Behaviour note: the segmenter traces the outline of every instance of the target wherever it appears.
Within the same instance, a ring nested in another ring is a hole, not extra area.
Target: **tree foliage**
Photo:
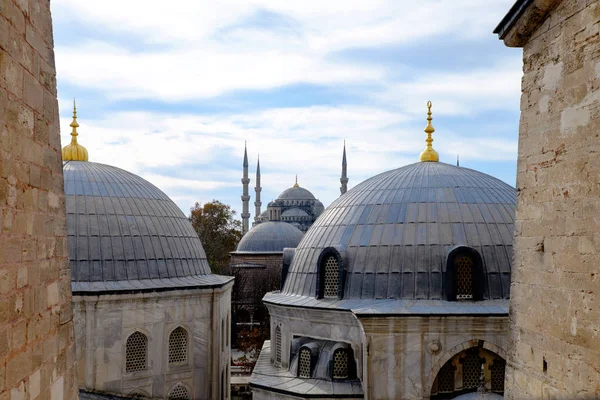
[[[203,204],[196,203],[191,209],[190,220],[194,229],[200,237],[210,265],[213,273],[226,273],[229,262],[229,252],[234,251],[237,244],[243,236],[241,222],[235,218],[236,211],[232,209],[229,205],[224,204],[217,200]]]

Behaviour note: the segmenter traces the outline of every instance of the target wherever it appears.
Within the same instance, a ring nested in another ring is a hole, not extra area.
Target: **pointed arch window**
[[[170,391],[168,399],[171,400],[188,400],[190,399],[190,395],[188,389],[182,384],[181,383],[177,383]]]
[[[483,273],[483,266],[481,257],[475,249],[462,246],[452,250],[448,256],[445,277],[445,287],[446,297],[448,301],[483,300],[485,285],[485,281]]]
[[[440,370],[437,379],[437,389],[439,393],[449,393],[453,392],[455,387],[454,375],[455,367],[450,363],[446,363]]]
[[[472,257],[466,254],[460,254],[454,258],[456,277],[456,289],[457,293],[456,296],[457,300],[473,300],[473,276],[472,272],[474,263]]]
[[[133,372],[147,370],[147,358],[148,340],[147,336],[140,332],[136,331],[128,337],[126,343],[125,362],[126,372]]]
[[[481,370],[484,360],[478,355],[477,351],[469,351],[461,362],[462,362],[463,376],[463,389],[469,389],[478,387],[481,375]]]
[[[168,348],[169,352],[168,356],[169,364],[182,364],[187,362],[188,344],[188,334],[186,330],[182,327],[178,327],[172,331],[169,337],[169,343]]]
[[[350,373],[350,355],[347,349],[339,349],[334,352],[333,359],[333,370],[332,377],[335,379],[345,379],[349,378]]]
[[[490,367],[491,375],[491,389],[493,392],[497,392],[504,393],[504,384],[505,368],[506,364],[505,360],[500,358],[496,358]]]
[[[307,347],[301,348],[299,353],[298,370],[298,376],[301,378],[311,378],[311,352]]]
[[[338,287],[339,269],[339,265],[337,260],[335,256],[331,255],[325,259],[324,268],[324,291],[323,296],[326,298],[338,298]]]

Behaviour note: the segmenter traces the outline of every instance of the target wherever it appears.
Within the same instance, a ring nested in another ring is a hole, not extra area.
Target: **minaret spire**
[[[432,134],[435,130],[431,122],[432,120],[432,114],[431,109],[432,105],[431,101],[427,101],[427,106],[428,110],[427,115],[427,125],[424,131],[427,135],[426,143],[426,147],[420,155],[420,162],[439,162],[439,156],[437,152],[433,149],[432,144],[433,141]]]
[[[88,152],[86,148],[78,143],[77,138],[78,134],[77,129],[79,125],[77,121],[77,112],[75,98],[73,104],[73,120],[71,124],[72,130],[71,134],[72,138],[70,144],[62,148],[62,155],[63,161],[88,161]]]
[[[347,163],[346,156],[345,139],[344,142],[343,152],[342,163],[342,172],[340,180],[341,184],[340,191],[342,195],[346,193],[347,189],[348,178],[347,175]]]
[[[247,147],[245,142],[244,156],[243,165],[243,177],[241,181],[243,185],[243,193],[241,197],[242,203],[242,211],[241,215],[242,221],[242,226],[243,234],[247,232],[249,228],[249,216],[250,218],[249,209],[249,203],[250,197],[248,191],[248,187],[250,180],[248,177],[248,168]]]
[[[254,205],[255,205],[255,213],[254,222],[257,223],[261,213],[261,204],[262,206],[260,195],[262,188],[261,189],[260,167],[260,163],[259,156],[258,154],[257,161],[256,176],[256,180],[255,193],[256,193]]]

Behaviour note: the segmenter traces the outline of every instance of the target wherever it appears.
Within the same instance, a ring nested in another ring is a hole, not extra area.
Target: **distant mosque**
[[[305,233],[321,214],[324,210],[324,205],[308,190],[299,186],[297,174],[295,183],[293,186],[283,191],[275,200],[268,203],[267,210],[261,212],[261,201],[260,194],[262,190],[261,184],[260,161],[258,158],[256,172],[256,188],[255,186],[256,199],[254,203],[255,207],[255,213],[253,227],[267,221],[280,221],[288,223]],[[243,177],[241,181],[243,185],[243,193],[241,197],[242,203],[242,212],[241,214],[244,233],[248,232],[250,215],[249,210],[249,204],[250,198],[248,188],[250,181],[248,177],[248,165],[247,148],[245,147],[243,163]],[[344,142],[342,161],[342,172],[340,180],[341,184],[340,190],[341,194],[346,193],[348,180],[345,143]]]

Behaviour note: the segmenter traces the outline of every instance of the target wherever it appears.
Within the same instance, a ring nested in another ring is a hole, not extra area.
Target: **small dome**
[[[136,175],[112,166],[90,162],[76,161],[63,162],[65,196],[66,202],[68,243],[73,292],[92,292],[190,287],[227,283],[229,278],[211,274],[203,247],[190,222],[176,204],[165,194],[149,182]]]
[[[516,189],[498,179],[474,170],[437,162],[420,162],[382,173],[364,181],[333,202],[312,226],[299,244],[289,270],[282,294],[315,296],[319,256],[326,249],[332,247],[344,253],[344,299],[351,298],[444,299],[443,281],[448,254],[460,245],[476,250],[481,257],[485,285],[483,293],[484,299],[500,299],[509,297]]]
[[[308,190],[298,186],[296,186],[289,188],[284,191],[278,196],[277,200],[316,200],[315,196]]]
[[[282,252],[284,248],[295,248],[303,237],[303,233],[298,229],[290,224],[279,221],[268,221],[257,225],[247,232],[240,241],[235,252]]]
[[[297,208],[293,208],[287,210],[283,212],[281,216],[284,217],[308,217],[309,215],[308,213],[303,210]]]
[[[321,202],[317,200],[314,204],[313,206],[313,210],[316,217],[320,216],[324,210],[325,208],[322,202]]]

